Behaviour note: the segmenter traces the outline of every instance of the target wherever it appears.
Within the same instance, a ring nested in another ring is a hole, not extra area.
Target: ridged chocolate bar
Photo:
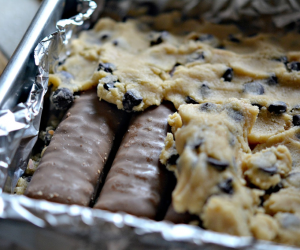
[[[74,103],[67,113],[64,120],[59,125],[52,139],[41,160],[41,162],[32,179],[25,194],[31,198],[44,199],[55,202],[88,206],[93,196],[105,163],[111,150],[116,132],[120,126],[124,112],[119,110],[113,105],[99,101],[95,89],[82,94]]]
[[[168,115],[174,112],[173,105],[163,104],[157,107],[152,107],[141,113],[135,115],[130,122],[129,128],[123,139],[112,166],[109,172],[98,200],[94,207],[114,212],[121,211],[138,216],[147,217],[152,219],[156,218],[160,201],[163,191],[165,182],[164,177],[165,171],[164,167],[160,164],[159,156],[164,145],[164,140],[167,133],[168,125],[167,121]]]

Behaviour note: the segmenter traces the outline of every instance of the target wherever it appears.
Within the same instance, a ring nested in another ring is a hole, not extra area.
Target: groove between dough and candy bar
[[[44,199],[55,202],[88,206],[93,196],[99,181],[99,177],[103,170],[104,165],[107,159],[113,144],[115,135],[121,124],[123,112],[118,110],[112,105],[105,102],[99,102],[95,90],[91,90],[84,93],[78,98],[74,102],[73,106],[69,109],[65,118],[58,127],[52,139],[50,144],[47,148],[35,173],[27,189],[25,194],[31,198]]]

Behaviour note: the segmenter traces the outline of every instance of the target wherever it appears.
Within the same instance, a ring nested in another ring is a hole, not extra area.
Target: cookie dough
[[[250,229],[254,237],[258,239],[265,240],[274,240],[278,233],[279,227],[277,222],[274,218],[269,215],[261,213],[257,213],[254,217],[253,216],[250,222]]]
[[[254,154],[248,154],[244,156],[241,165],[244,177],[250,185],[253,185],[263,190],[268,190],[268,189],[277,185],[281,182],[281,177],[285,177],[289,173],[292,168],[292,161],[290,153],[286,146],[279,145],[277,148],[273,147],[263,150]]]
[[[236,99],[230,99],[222,105],[212,103],[182,105],[178,110],[176,122],[173,127],[177,127],[175,135],[176,150],[180,156],[177,161],[177,185],[173,193],[173,204],[176,211],[181,212],[189,211],[194,214],[200,214],[207,198],[214,194],[225,192],[232,193],[235,185],[240,185],[240,173],[237,167],[236,160],[239,156],[240,151],[247,152],[251,152],[247,142],[247,136],[251,129],[255,121],[258,112],[258,108],[245,101],[239,101]],[[161,156],[163,163],[169,160],[162,158],[168,155],[163,152]]]
[[[119,23],[107,18],[102,18],[95,26],[93,30],[83,31],[71,44],[72,49],[69,57],[56,68],[50,76],[50,83],[56,88],[68,88],[74,92],[97,87],[98,98],[107,101],[128,112],[144,110],[153,105],[159,105],[164,100],[171,101],[178,111],[169,117],[168,121],[172,132],[167,134],[165,145],[160,157],[161,161],[167,168],[175,173],[177,184],[173,193],[172,208],[174,212],[198,217],[205,228],[219,232],[242,236],[253,236],[258,239],[271,240],[281,243],[300,245],[299,239],[300,223],[295,223],[299,220],[300,156],[300,101],[300,35],[295,33],[283,34],[259,34],[249,37],[245,36],[233,25],[218,25],[192,20],[182,21],[179,13],[174,12],[154,17],[145,16],[136,21],[132,19]]]
[[[254,153],[273,146],[284,145],[289,149],[292,159],[292,168],[293,168],[292,172],[300,170],[300,156],[299,152],[300,148],[300,127],[296,126],[294,127],[281,133],[271,136],[265,143],[259,144],[255,147],[253,151]]]
[[[278,232],[276,237],[275,240],[276,241],[283,244],[290,244],[299,246],[300,244],[300,216],[299,214],[285,213],[279,213],[275,215],[276,222],[277,221],[279,225],[279,227]]]
[[[298,213],[300,213],[300,188],[290,187],[288,188],[282,189],[278,192],[271,195],[269,199],[265,202],[264,206],[266,210],[266,213],[273,215],[279,212]]]
[[[243,37],[235,26],[224,26],[192,21],[181,22],[178,13],[173,13],[153,18],[142,18],[138,20],[129,19],[128,21],[119,23],[107,18],[102,18],[95,26],[93,30],[82,32],[79,37],[72,42],[72,51],[70,56],[50,77],[50,83],[57,87],[67,87],[75,91],[84,90],[98,85],[98,97],[114,104],[120,109],[140,111],[152,105],[158,105],[164,99],[172,101],[178,109],[180,104],[194,101],[200,103],[210,100],[222,100],[231,97],[250,99],[253,104],[264,106],[272,113],[278,113],[278,101],[282,101],[286,107],[286,113],[298,104],[300,74],[297,62],[300,58],[298,51],[300,47],[297,34],[280,35],[268,34],[261,34],[251,37]],[[281,129],[290,125],[281,123],[280,128],[275,128],[275,134]],[[101,79],[106,77],[113,80],[107,85]],[[101,67],[108,63],[113,67]]]
[[[280,224],[274,216],[280,213],[299,213],[299,188],[284,188],[276,193],[276,188],[280,188],[289,176],[292,169],[292,156],[287,143],[280,143],[279,134],[275,136],[278,143],[274,143],[274,138],[270,137],[266,143],[258,145],[252,152],[249,146],[249,138],[255,125],[259,108],[248,101],[231,98],[226,101],[210,102],[199,104],[183,104],[178,109],[178,113],[169,116],[169,123],[172,127],[172,133],[168,134],[165,140],[165,147],[161,154],[161,160],[170,170],[174,171],[177,178],[177,184],[172,196],[172,202],[174,209],[177,213],[187,213],[198,215],[202,222],[203,227],[218,232],[241,236],[253,236],[261,240],[285,241]],[[294,138],[298,127],[288,130]]]

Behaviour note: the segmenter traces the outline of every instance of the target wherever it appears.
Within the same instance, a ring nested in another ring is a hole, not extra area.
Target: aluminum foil
[[[125,16],[130,10],[142,7],[147,8],[147,13],[154,14],[166,11],[177,10],[181,12],[185,17],[189,18],[191,17],[202,18],[208,21],[218,23],[232,21],[240,21],[244,19],[252,19],[249,24],[259,28],[270,27],[283,28],[293,23],[297,26],[299,26],[300,14],[300,0],[218,0],[151,0],[125,0],[121,1],[117,0],[112,0],[107,2],[106,11],[109,13],[116,13],[120,16]],[[261,17],[269,15],[270,19],[259,19],[256,17]]]
[[[57,24],[57,31],[43,39],[34,50],[34,59],[39,72],[34,81],[29,97],[25,103],[21,103],[12,110],[0,110],[0,188],[9,192],[0,194],[0,218],[10,220],[29,223],[33,228],[28,237],[31,237],[42,228],[55,232],[56,241],[51,243],[58,249],[61,242],[72,249],[168,249],[271,249],[296,249],[291,247],[281,246],[269,242],[257,241],[249,237],[238,237],[215,233],[190,225],[175,225],[171,223],[154,221],[135,217],[127,214],[115,213],[72,205],[72,206],[31,199],[24,196],[11,195],[18,179],[24,173],[29,155],[37,138],[43,103],[43,98],[47,90],[49,69],[55,70],[58,62],[64,59],[69,53],[69,41],[76,32],[76,28],[82,26],[85,20],[91,16],[97,5],[94,1],[85,0],[78,2],[83,12],[67,20],[60,20]],[[274,25],[278,28],[283,28],[291,24],[297,25],[300,18],[300,1],[292,0],[265,1],[253,0],[220,0],[216,1],[202,0],[139,0],[107,1],[105,7],[102,0],[94,0],[104,7],[105,13],[115,13],[120,17],[126,16],[129,11],[141,7],[146,8],[145,13],[154,12],[158,13],[170,10],[181,10],[186,17],[201,17],[213,22],[234,21],[241,20],[245,18],[253,18],[253,23],[257,25],[255,17],[269,15],[272,24],[260,23],[260,25]],[[6,238],[0,225],[0,244]],[[71,237],[60,241],[61,233]],[[22,242],[14,239],[15,244],[25,244],[26,238]],[[31,249],[35,248],[30,241],[27,245]],[[11,227],[13,235],[16,228]],[[45,234],[50,236],[50,231]],[[16,224],[18,228],[22,228]]]

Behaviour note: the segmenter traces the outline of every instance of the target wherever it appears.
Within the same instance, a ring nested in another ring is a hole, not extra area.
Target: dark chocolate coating
[[[114,136],[120,124],[123,112],[118,110],[112,105],[105,102],[99,102],[95,89],[82,94],[79,99],[75,99],[73,106],[69,109],[65,118],[58,127],[51,141],[42,158],[38,168],[33,176],[25,194],[31,198],[44,199],[55,202],[69,204],[75,204],[88,206],[98,184],[100,174],[107,159],[113,144]]]
[[[167,121],[168,115],[174,112],[171,106],[163,104],[157,107],[151,107],[142,113],[135,114],[130,123],[128,131],[125,135],[107,177],[99,198],[94,207],[95,208],[107,210],[114,212],[122,211],[134,215],[153,219],[156,217],[164,186],[164,182],[162,176],[164,172],[163,167],[159,161],[159,157],[164,144],[168,126]]]

